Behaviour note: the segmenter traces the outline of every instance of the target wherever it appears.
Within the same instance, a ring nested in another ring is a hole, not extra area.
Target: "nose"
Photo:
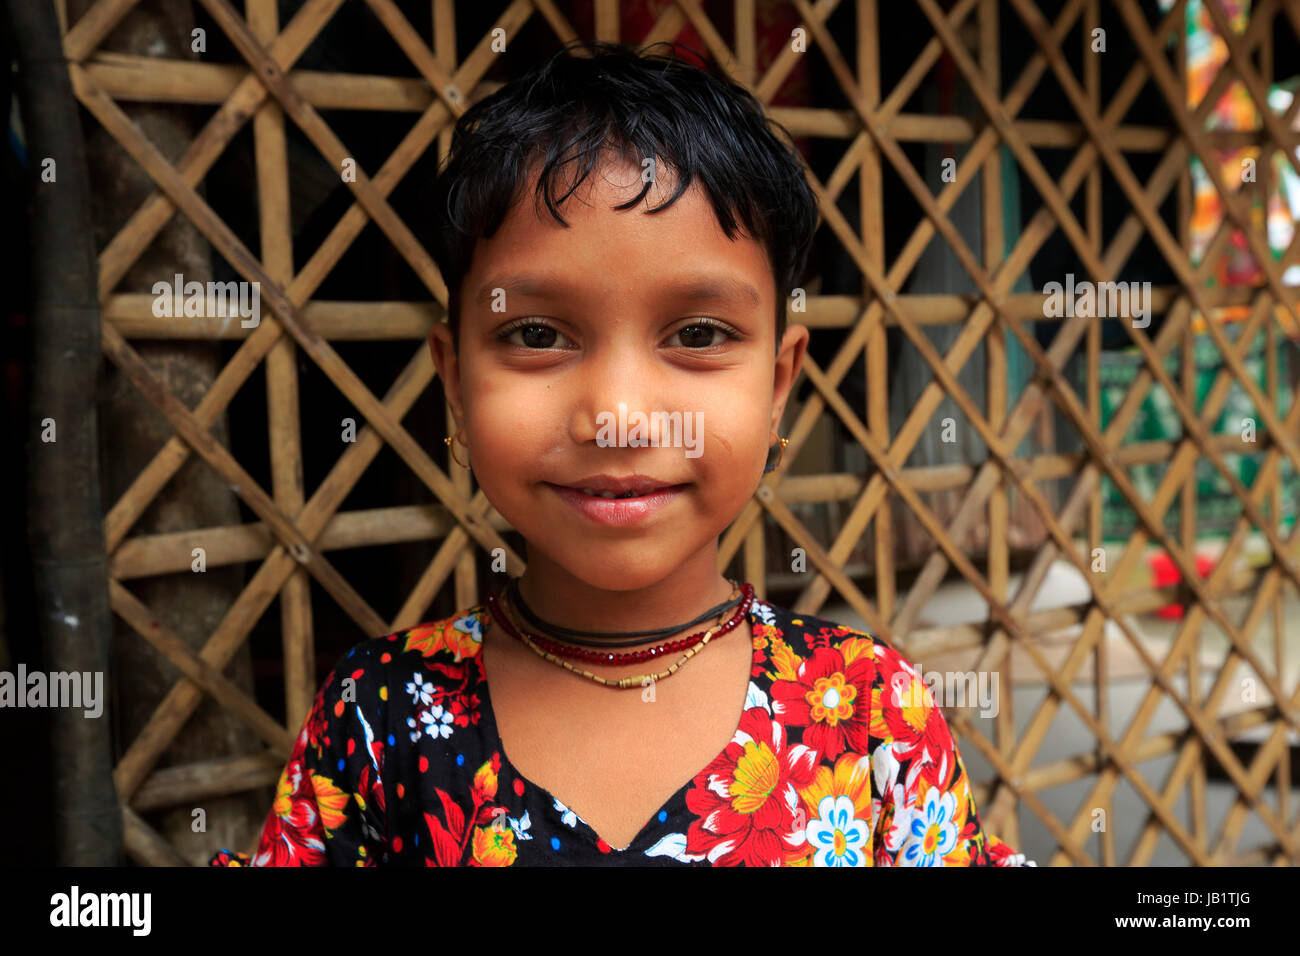
[[[575,373],[573,410],[570,425],[571,437],[576,444],[595,444],[613,437],[620,422],[639,412],[648,415],[653,411],[669,409],[669,391],[661,364],[655,361],[653,347],[624,335],[620,340],[607,338],[585,356]]]

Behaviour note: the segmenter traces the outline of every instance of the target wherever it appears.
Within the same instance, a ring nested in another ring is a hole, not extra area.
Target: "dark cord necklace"
[[[686,623],[648,631],[610,632],[583,631],[552,624],[543,620],[532,611],[522,597],[516,579],[512,579],[507,586],[508,596],[521,615],[534,629],[549,633],[571,643],[592,647],[622,647],[650,643],[661,638],[689,629],[737,605],[742,599],[737,582],[731,581],[734,590],[732,596]],[[628,640],[611,640],[607,638],[633,638]],[[598,638],[598,640],[586,640],[582,638]]]

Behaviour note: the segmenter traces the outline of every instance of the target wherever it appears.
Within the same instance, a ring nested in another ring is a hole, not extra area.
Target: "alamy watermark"
[[[619,402],[617,414],[604,410],[596,415],[598,429],[596,440],[599,447],[685,447],[687,458],[696,458],[702,454],[703,425],[703,412],[629,412],[626,403]]]
[[[0,670],[0,707],[33,708],[84,708],[86,718],[98,718],[103,712],[103,672],[28,672],[25,664],[19,662],[16,673]]]
[[[1151,297],[1151,282],[1105,282],[1095,283],[1085,280],[1076,283],[1073,273],[1066,273],[1065,283],[1049,282],[1043,288],[1044,296],[1043,313],[1046,318],[1072,317],[1076,316],[1106,318],[1133,317],[1133,328],[1144,329],[1150,325]]]
[[[51,896],[50,925],[54,927],[117,927],[130,928],[134,936],[148,936],[151,931],[151,892],[82,892],[75,883],[67,893],[56,893]]]
[[[934,706],[936,702],[945,707],[980,707],[980,717],[995,717],[999,711],[999,675],[997,671],[923,672],[920,663],[916,661],[914,673],[899,670],[891,679],[893,702],[896,707],[911,707]]]
[[[224,282],[209,281],[205,284],[194,280],[186,282],[182,274],[176,273],[172,283],[162,280],[155,282],[151,290],[155,296],[151,311],[155,317],[197,317],[220,318],[241,317],[241,328],[256,328],[260,323],[260,282]]]

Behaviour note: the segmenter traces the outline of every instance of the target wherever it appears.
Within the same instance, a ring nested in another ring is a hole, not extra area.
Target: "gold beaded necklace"
[[[626,689],[663,680],[675,673],[683,664],[706,646],[712,638],[733,629],[744,619],[754,598],[752,586],[746,583],[742,590],[743,598],[729,619],[718,623],[704,632],[699,642],[687,650],[682,657],[661,673],[636,675],[614,680],[606,679],[573,665],[568,661],[543,649],[525,635],[523,627],[513,620],[514,609],[507,607],[510,598],[505,594],[506,601],[499,600],[492,594],[488,594],[488,605],[492,618],[500,623],[506,632],[519,640],[541,657],[563,667],[573,673],[608,687],[620,689]]]

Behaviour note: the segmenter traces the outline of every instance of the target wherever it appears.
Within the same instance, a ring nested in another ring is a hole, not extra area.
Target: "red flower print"
[[[316,756],[320,757],[328,737],[328,716],[320,691],[313,707],[309,713],[300,736],[304,746],[308,744],[315,748]],[[334,680],[334,673],[332,670],[323,687],[330,687]]]
[[[832,761],[846,750],[861,753],[869,752],[871,688],[875,679],[875,665],[868,642],[850,640],[838,647],[819,647],[799,665],[795,680],[775,680],[771,686],[773,716],[790,726],[806,727],[801,741]]]
[[[512,830],[504,831],[511,836],[506,840],[499,826],[492,826],[490,834],[486,828],[475,829],[475,825],[493,822],[498,812],[492,801],[497,791],[501,760],[499,752],[494,752],[475,774],[470,793],[471,806],[468,814],[453,797],[441,788],[434,788],[443,810],[443,820],[426,810],[424,814],[434,856],[425,858],[428,866],[456,866],[463,857],[467,845],[471,846],[473,853],[470,865],[489,866],[506,866],[512,864],[517,854],[514,844]],[[421,773],[426,769],[422,762]]]
[[[953,751],[954,745],[946,722],[942,717],[920,671],[891,648],[878,644],[876,648],[876,660],[881,679],[872,690],[872,710],[874,716],[871,734],[893,745],[894,756],[901,761],[914,756],[923,764],[936,761],[940,755]]]
[[[315,807],[315,792],[307,778],[307,773],[302,763],[301,742],[280,777],[275,798],[263,830],[258,849],[253,861],[253,866],[319,866],[324,864],[324,828]]]
[[[746,710],[731,744],[694,781],[686,796],[687,807],[697,818],[689,825],[685,853],[706,856],[712,865],[779,866],[806,855],[805,838],[802,827],[795,827],[799,804],[798,791],[811,783],[817,762],[816,752],[801,744],[789,746],[784,727],[759,705]]]
[[[449,698],[448,706],[453,717],[453,723],[459,727],[467,727],[471,725],[477,725],[481,716],[480,708],[481,702],[479,696],[473,693],[461,693]]]
[[[355,795],[358,804],[362,809],[366,809],[366,800],[367,796],[377,807],[380,814],[386,812],[384,787],[379,773],[369,764],[362,766],[357,781]],[[373,746],[378,764],[382,767],[383,751],[383,742],[375,742]]]

